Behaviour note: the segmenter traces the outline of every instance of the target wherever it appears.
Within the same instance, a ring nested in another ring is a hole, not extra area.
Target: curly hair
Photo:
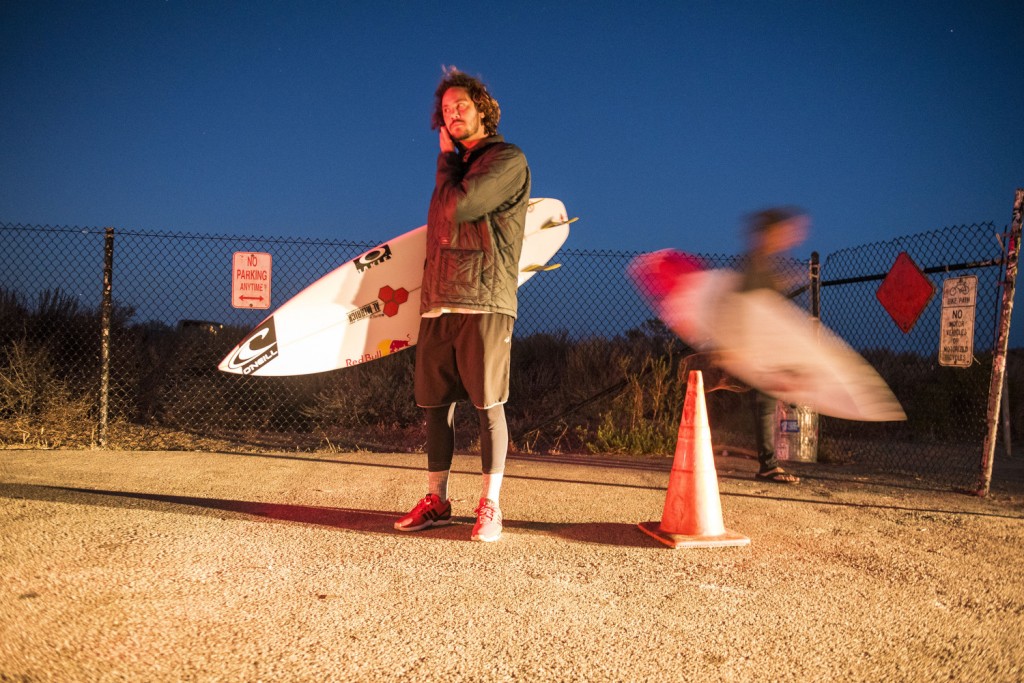
[[[483,124],[488,135],[496,135],[501,113],[499,104],[490,94],[485,84],[479,79],[460,71],[455,66],[443,67],[443,77],[435,92],[434,101],[434,107],[431,119],[431,129],[438,130],[445,124],[442,112],[442,101],[444,93],[452,87],[459,87],[465,89],[479,112],[484,115]]]

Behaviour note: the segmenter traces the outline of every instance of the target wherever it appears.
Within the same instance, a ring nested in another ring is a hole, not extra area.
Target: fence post
[[[109,227],[105,229],[104,252],[103,285],[101,307],[101,366],[100,387],[99,444],[101,448],[106,448],[108,444],[109,386],[110,376],[112,305],[112,280],[114,237],[114,227]]]
[[[820,259],[818,251],[811,252],[809,268],[810,290],[810,315],[816,319],[820,319],[820,286],[821,282],[820,273]]]
[[[1005,378],[1006,359],[1018,264],[1019,243],[1022,230],[1022,213],[1024,213],[1024,189],[1018,188],[1015,195],[1010,233],[1005,248],[1005,279],[1003,283],[1002,306],[999,322],[998,334],[994,350],[990,384],[988,396],[987,429],[983,450],[979,479],[976,492],[980,496],[986,496],[989,492],[999,424],[1000,404]]]

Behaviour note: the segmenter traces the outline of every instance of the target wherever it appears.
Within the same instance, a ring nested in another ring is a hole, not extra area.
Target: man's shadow
[[[223,519],[257,519],[313,525],[358,532],[402,536],[425,540],[470,541],[466,527],[474,523],[471,517],[453,517],[453,525],[433,529],[426,533],[408,533],[394,529],[394,522],[406,512],[284,504],[138,492],[27,484],[0,484],[0,497],[118,508],[144,508],[181,514],[219,517]],[[605,522],[581,523],[560,523],[514,520],[504,520],[505,529],[556,536],[570,541],[626,547],[656,547],[631,524]]]

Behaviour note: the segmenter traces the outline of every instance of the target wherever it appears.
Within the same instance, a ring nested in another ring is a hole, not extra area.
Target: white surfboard
[[[727,269],[702,270],[696,259],[676,251],[666,250],[636,257],[628,268],[631,278],[665,324],[697,351],[711,353],[718,366],[747,384],[788,403],[807,406],[824,415],[859,421],[904,421],[907,416],[886,383],[868,362],[833,332],[778,293],[767,289],[739,292],[741,274]]]
[[[300,292],[275,311],[248,334],[217,367],[222,371],[242,375],[281,376],[309,374],[344,368],[375,360],[416,345],[419,326],[420,292],[426,248],[426,225],[384,243],[335,269]],[[520,265],[519,286],[539,271],[556,269],[559,265],[548,263],[568,237],[570,222],[562,202],[556,199],[532,199],[528,207]]]

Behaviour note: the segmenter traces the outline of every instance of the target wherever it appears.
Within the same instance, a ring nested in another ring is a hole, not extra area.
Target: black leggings
[[[503,403],[487,409],[477,409],[480,427],[480,443],[482,470],[484,474],[503,473],[508,448],[509,438]],[[434,472],[450,470],[454,452],[455,433],[454,426],[455,403],[447,407],[425,408],[427,428],[427,443],[428,471]]]

